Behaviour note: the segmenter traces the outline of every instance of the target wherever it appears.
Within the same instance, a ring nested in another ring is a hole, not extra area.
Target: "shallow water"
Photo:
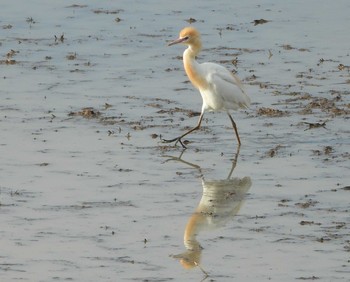
[[[161,5],[155,1],[103,1],[66,2],[20,1],[21,5],[3,3],[0,22],[1,82],[0,128],[1,132],[0,232],[1,238],[0,281],[205,281],[284,281],[301,280],[348,281],[350,275],[349,196],[349,90],[350,74],[349,43],[350,3],[341,0],[331,4],[325,1],[292,1],[285,3],[270,1],[248,1],[233,4],[225,0],[191,3],[183,0]],[[206,113],[202,129],[188,136],[188,150],[161,143],[160,136],[173,137],[196,124],[201,104],[200,96],[186,80],[179,57],[184,49],[180,46],[166,47],[166,42],[177,37],[180,30],[191,17],[202,34],[204,49],[197,60],[217,62],[236,72],[243,81],[253,103],[249,110],[234,113],[243,145],[237,153],[235,138],[226,115],[218,113]],[[264,19],[269,22],[254,26],[253,20]],[[233,167],[232,180],[227,179]],[[184,242],[184,234],[191,234]]]

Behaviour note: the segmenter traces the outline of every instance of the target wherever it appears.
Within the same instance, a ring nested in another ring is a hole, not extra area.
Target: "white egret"
[[[250,104],[250,99],[244,91],[242,83],[237,76],[236,76],[224,67],[218,64],[206,62],[200,64],[196,61],[196,57],[201,50],[202,46],[200,35],[198,31],[192,27],[187,27],[181,30],[179,38],[168,44],[169,46],[181,43],[187,45],[188,47],[183,54],[183,58],[184,68],[187,75],[193,86],[199,90],[203,101],[200,117],[196,126],[178,137],[168,140],[164,139],[161,141],[168,143],[175,142],[175,144],[179,141],[182,147],[186,148],[181,139],[190,133],[200,128],[204,113],[207,111],[225,111],[229,117],[236,135],[239,146],[241,143],[236,124],[229,112],[231,110],[237,110],[240,108],[248,108]]]

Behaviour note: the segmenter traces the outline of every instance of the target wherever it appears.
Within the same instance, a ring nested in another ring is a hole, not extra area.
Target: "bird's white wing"
[[[210,91],[215,98],[213,98],[216,102],[217,105],[220,104],[222,109],[227,110],[231,109],[236,110],[240,108],[245,108],[249,107],[250,103],[250,99],[246,94],[244,90],[243,86],[240,80],[224,67],[217,64],[211,63],[204,63],[200,65],[205,73],[206,79],[210,87]],[[219,98],[221,101],[219,104]]]

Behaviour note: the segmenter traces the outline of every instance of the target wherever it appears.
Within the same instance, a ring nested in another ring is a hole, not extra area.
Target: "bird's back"
[[[200,68],[202,73],[205,77],[208,87],[205,89],[200,89],[201,94],[203,99],[203,107],[207,110],[211,111],[230,110],[237,110],[240,108],[245,108],[249,107],[250,103],[250,99],[245,92],[242,84],[240,80],[232,73],[222,66],[214,63],[201,63]]]

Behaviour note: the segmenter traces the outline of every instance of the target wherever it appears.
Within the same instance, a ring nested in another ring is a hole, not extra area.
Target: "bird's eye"
[[[187,41],[189,38],[189,36],[187,36],[183,38],[185,39],[183,40]]]

